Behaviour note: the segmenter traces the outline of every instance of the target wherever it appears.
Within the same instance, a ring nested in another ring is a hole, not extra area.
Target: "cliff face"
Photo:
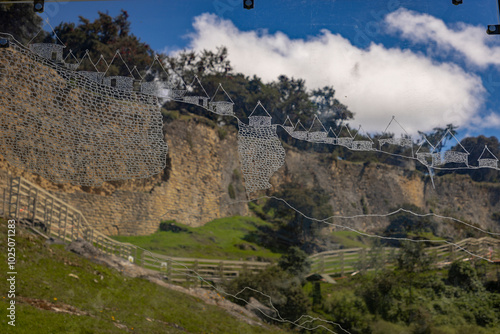
[[[452,216],[468,223],[478,224],[481,228],[500,231],[500,224],[492,219],[492,214],[500,211],[500,184],[475,183],[467,175],[450,175],[434,178],[435,189],[432,185],[430,177],[412,169],[376,163],[353,163],[340,160],[331,161],[325,160],[326,155],[288,150],[285,165],[272,179],[272,183],[278,187],[284,182],[298,182],[309,188],[321,188],[331,195],[330,203],[336,216],[353,216],[365,214],[381,216],[350,219],[337,218],[329,221],[334,224],[375,232],[389,223],[388,218],[383,216],[407,203],[414,204],[425,211],[445,216]],[[450,220],[441,220],[444,229]]]
[[[13,176],[22,176],[40,185],[70,204],[80,209],[90,223],[106,234],[115,235],[149,234],[156,231],[161,220],[173,219],[192,226],[198,226],[216,218],[234,215],[248,215],[247,205],[243,203],[228,205],[228,203],[246,198],[239,171],[239,165],[235,133],[230,133],[223,139],[219,138],[218,130],[199,123],[194,118],[188,122],[176,121],[165,126],[166,140],[170,148],[167,160],[167,168],[161,173],[148,179],[107,182],[101,187],[80,187],[67,184],[57,185],[43,178],[10,166],[3,158],[0,162],[0,187],[7,188],[8,172]],[[231,199],[228,193],[229,184],[232,184],[235,199]]]
[[[229,203],[245,200],[246,196],[238,155],[236,131],[229,131],[224,140],[220,138],[218,130],[201,123],[195,117],[187,121],[174,121],[164,126],[165,137],[169,147],[167,167],[163,172],[148,179],[109,182],[100,187],[79,187],[66,184],[56,185],[42,178],[12,167],[4,159],[0,160],[0,187],[6,187],[8,173],[14,176],[20,175],[40,185],[81,210],[91,223],[104,233],[115,235],[148,234],[156,231],[161,220],[173,219],[192,226],[199,226],[215,218],[233,215],[248,215],[248,206],[243,202],[235,204]],[[304,152],[288,148],[286,152],[285,164],[270,180],[274,187],[267,194],[277,190],[286,182],[297,182],[307,187],[325,190],[331,197],[330,202],[337,216],[351,216],[364,214],[384,215],[405,203],[412,203],[428,212],[452,216],[497,231],[499,224],[492,219],[492,214],[500,211],[500,185],[474,183],[468,176],[456,175],[435,178],[435,190],[429,177],[411,169],[374,163],[353,163],[340,160],[331,160],[330,156],[312,152]],[[351,219],[334,219],[332,223],[373,232],[389,223],[385,216]],[[253,193],[252,198],[258,197],[260,193]],[[229,196],[230,191],[234,199]]]

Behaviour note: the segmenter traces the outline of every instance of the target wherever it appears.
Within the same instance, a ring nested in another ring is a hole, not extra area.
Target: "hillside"
[[[0,322],[0,332],[5,333],[200,333],[283,333],[284,331],[261,323],[257,318],[243,308],[231,304],[221,296],[212,291],[201,289],[185,289],[181,287],[173,287],[150,273],[134,266],[119,266],[120,271],[103,263],[114,263],[112,259],[99,256],[92,261],[65,249],[63,245],[48,242],[17,225],[16,232],[17,263],[16,298],[16,327],[13,331],[6,321]],[[0,261],[7,263],[7,247],[5,242],[0,242]],[[5,220],[0,220],[0,234],[7,236],[7,228]],[[8,291],[7,280],[2,280],[0,287],[3,291]],[[0,303],[5,311],[8,301],[4,296]]]

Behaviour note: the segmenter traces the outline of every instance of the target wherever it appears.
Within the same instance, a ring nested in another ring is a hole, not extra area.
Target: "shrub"
[[[232,301],[241,305],[246,305],[246,301],[253,297],[266,306],[271,308],[273,307],[277,309],[280,316],[285,319],[295,321],[303,315],[307,313],[311,306],[309,300],[303,290],[298,279],[276,266],[270,266],[263,271],[257,274],[245,272],[238,277],[231,281],[226,283],[225,287],[227,292],[234,294],[238,293],[237,298],[232,298]],[[273,319],[268,319],[271,323]]]
[[[170,231],[175,233],[182,232],[187,232],[188,230],[189,229],[179,226],[175,220],[167,220],[169,221],[164,221],[160,222],[159,229],[161,231]]]
[[[281,269],[303,280],[310,270],[311,266],[311,262],[309,259],[307,254],[299,248],[295,246],[289,248],[287,253],[280,258],[278,265]]]
[[[323,308],[325,312],[331,316],[333,321],[341,325],[344,329],[354,333],[371,333],[368,318],[366,305],[362,299],[356,296],[351,292],[341,292],[339,291],[324,302]]]
[[[173,121],[179,119],[180,115],[179,111],[177,110],[167,110],[162,108],[162,112],[165,121]]]
[[[432,259],[426,254],[424,244],[420,242],[406,241],[402,243],[402,247],[397,259],[398,265],[399,268],[412,273],[415,272],[420,272],[428,269],[431,263]]]
[[[226,137],[228,133],[228,132],[225,128],[221,127],[218,127],[217,129],[217,133],[220,140],[224,140]]]
[[[453,285],[461,288],[467,291],[471,291],[475,292],[485,290],[481,283],[479,279],[475,270],[469,262],[459,261],[454,261],[451,266],[448,273],[448,279],[449,283]]]
[[[231,182],[228,186],[228,192],[229,196],[231,199],[235,199],[236,197],[235,190],[232,183]]]

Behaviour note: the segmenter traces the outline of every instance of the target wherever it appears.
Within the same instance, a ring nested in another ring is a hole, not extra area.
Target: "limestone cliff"
[[[234,215],[248,215],[247,205],[243,203],[230,204],[246,197],[240,176],[235,132],[231,132],[222,140],[217,129],[198,123],[196,117],[188,121],[176,121],[164,126],[165,138],[170,148],[167,160],[167,167],[162,173],[147,179],[107,182],[101,187],[80,187],[67,184],[57,185],[39,176],[31,174],[9,165],[4,159],[0,160],[0,187],[6,188],[9,173],[13,176],[22,176],[40,185],[82,211],[90,223],[103,232],[112,235],[150,234],[157,230],[160,221],[173,219],[192,226],[198,226],[216,218]],[[235,199],[231,199],[228,193],[229,184],[232,184]]]
[[[247,199],[238,156],[236,129],[229,130],[225,136],[221,134],[220,129],[207,125],[195,116],[187,120],[177,120],[164,125],[165,138],[170,149],[167,159],[167,167],[162,173],[147,179],[109,182],[100,187],[78,187],[67,184],[57,185],[39,177],[10,166],[4,159],[0,160],[0,187],[6,187],[8,173],[14,176],[21,175],[47,189],[81,210],[90,222],[106,234],[148,234],[156,231],[161,220],[173,219],[192,226],[199,226],[215,218],[233,215],[245,215],[249,213],[247,205],[243,201],[235,204],[230,203]],[[385,214],[404,203],[412,203],[428,212],[452,216],[491,230],[498,230],[498,222],[492,219],[492,214],[500,211],[500,185],[472,182],[468,176],[456,175],[435,178],[436,189],[433,188],[429,177],[413,169],[374,163],[355,163],[332,159],[331,155],[286,148],[285,165],[270,178],[274,188],[265,192],[270,195],[285,182],[298,182],[306,187],[321,188],[331,195],[330,203],[336,215],[349,216],[364,214]],[[352,220],[335,219],[332,223],[373,231],[386,225],[388,220],[379,216]],[[254,193],[251,197],[257,197],[260,193]]]

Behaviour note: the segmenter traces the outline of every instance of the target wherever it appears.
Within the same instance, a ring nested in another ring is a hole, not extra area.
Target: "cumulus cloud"
[[[402,37],[416,43],[428,44],[433,41],[436,48],[449,54],[451,52],[458,52],[467,62],[483,68],[489,65],[500,65],[500,46],[497,37],[487,35],[484,27],[479,27],[465,24],[461,22],[454,25],[454,27],[448,26],[442,20],[427,14],[422,14],[402,8],[387,15],[385,19],[389,32],[398,33]]]
[[[500,127],[500,117],[498,114],[491,112],[490,114],[486,116],[484,120],[486,124],[488,124],[489,127]]]
[[[230,60],[235,70],[246,75],[257,75],[265,81],[273,81],[281,74],[292,77],[305,79],[309,90],[331,84],[336,90],[338,99],[356,113],[353,127],[361,124],[367,132],[382,132],[394,114],[409,133],[416,134],[418,130],[428,131],[435,127],[451,123],[464,127],[470,122],[478,123],[478,112],[484,100],[485,90],[480,79],[477,75],[465,72],[461,67],[451,63],[437,63],[422,54],[396,48],[387,48],[382,45],[373,43],[366,49],[359,49],[341,35],[323,29],[319,35],[305,39],[291,39],[283,33],[270,34],[266,31],[241,31],[230,21],[221,19],[211,14],[204,14],[195,18],[194,25],[195,32],[190,37],[190,47],[195,50],[210,49],[223,45],[228,48]]]

